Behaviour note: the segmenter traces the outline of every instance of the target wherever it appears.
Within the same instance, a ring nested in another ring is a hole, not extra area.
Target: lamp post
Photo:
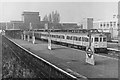
[[[51,45],[51,40],[50,35],[50,31],[48,27],[48,24],[46,22],[45,27],[46,31],[47,29],[48,35],[48,49],[51,50],[52,50]]]
[[[34,32],[31,21],[30,24],[30,30],[32,30],[32,43],[35,44],[35,39]]]

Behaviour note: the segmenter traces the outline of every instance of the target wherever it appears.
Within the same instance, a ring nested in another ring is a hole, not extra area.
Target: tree
[[[49,14],[48,19],[49,22],[52,22],[52,18],[51,14]]]
[[[48,15],[50,16],[45,15],[45,18],[44,16],[43,21],[48,21],[54,23],[59,23],[60,21],[60,14],[56,11],[51,11],[53,12]]]
[[[46,14],[43,19],[43,21],[49,21],[48,16]]]

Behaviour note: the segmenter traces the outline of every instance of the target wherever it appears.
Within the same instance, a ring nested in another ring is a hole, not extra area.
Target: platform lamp
[[[27,38],[28,42],[30,41],[30,32],[32,29],[31,23],[30,21],[29,26]]]
[[[35,44],[35,39],[34,32],[31,21],[30,24],[30,30],[32,30],[32,43]]]
[[[50,34],[50,30],[47,23],[45,25],[45,29],[47,30],[48,34],[48,49],[51,50],[52,50],[51,45],[51,41]]]

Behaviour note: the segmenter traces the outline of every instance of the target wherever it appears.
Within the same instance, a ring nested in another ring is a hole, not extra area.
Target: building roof
[[[39,15],[39,12],[31,12],[27,11],[29,12],[26,11],[21,14],[23,15]]]

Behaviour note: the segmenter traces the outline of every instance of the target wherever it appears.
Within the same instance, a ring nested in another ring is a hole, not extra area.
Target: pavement
[[[68,72],[73,72],[71,73],[82,75],[83,77],[92,78],[118,78],[118,59],[111,58],[109,57],[103,56],[96,54],[95,57],[95,64],[94,66],[89,64],[85,62],[85,56],[86,58],[85,53],[86,55],[85,51],[78,50],[71,48],[66,47],[64,46],[52,44],[52,46],[53,50],[48,50],[47,47],[48,44],[45,42],[40,41],[36,41],[35,45],[34,43],[33,45],[32,42],[30,42],[18,39],[10,39],[13,41],[25,48],[37,55],[47,60],[53,64],[63,69]]]

